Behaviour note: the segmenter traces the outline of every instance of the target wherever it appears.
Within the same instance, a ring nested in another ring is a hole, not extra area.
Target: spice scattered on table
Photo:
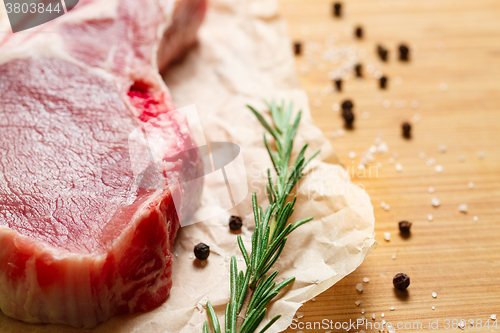
[[[355,33],[356,38],[361,39],[363,38],[363,28],[361,26],[357,26],[354,31]]]
[[[359,306],[361,303],[361,301],[356,301],[355,304],[357,306]]]
[[[363,285],[360,283],[359,282],[356,286],[356,289],[359,291],[357,292],[362,292],[363,290]]]
[[[352,151],[350,152],[349,152],[348,156],[350,159],[354,159],[356,157],[356,153]]]
[[[429,222],[430,221],[433,221],[433,215],[432,214],[428,214],[427,218]]]
[[[381,76],[383,77],[380,77],[379,81],[379,85],[381,89],[386,89],[387,85],[387,82],[388,80],[386,76]]]
[[[474,222],[477,222],[478,220],[478,216],[474,216],[473,219]]]
[[[375,320],[376,318],[376,314],[372,314],[372,319]]]
[[[479,153],[478,151],[478,158],[480,159],[484,159],[485,157],[485,156],[484,152],[480,151]]]
[[[409,59],[409,49],[407,45],[403,44],[402,43],[399,47],[399,59],[402,61],[408,61]]]
[[[474,187],[474,183],[473,182],[469,182],[468,185],[469,188],[473,188]]]
[[[400,232],[404,234],[408,234],[410,231],[410,230],[412,223],[411,223],[407,221],[400,221],[399,224],[399,228]]]
[[[442,173],[443,171],[443,167],[440,165],[436,165],[435,167],[435,171],[438,173]]]
[[[355,118],[354,114],[351,109],[344,109],[342,113],[342,116],[345,122],[345,127],[348,129],[352,129],[353,127],[353,123]]]
[[[402,125],[402,129],[403,137],[408,139],[411,138],[411,124],[408,122],[404,122]]]
[[[428,189],[428,193],[432,194],[432,193],[436,192],[435,191],[433,187],[429,187]]]
[[[294,45],[294,54],[297,55],[301,55],[302,49],[302,43],[300,42],[295,42]]]
[[[368,283],[369,282],[369,278],[368,277],[364,277],[363,280],[364,283]]]
[[[395,169],[397,172],[401,172],[403,169],[402,165],[400,163],[396,163],[395,165]]]
[[[435,207],[439,207],[440,205],[440,200],[438,199],[439,198],[433,197],[431,201],[432,205]]]
[[[442,153],[446,153],[447,149],[447,146],[445,145],[440,145],[439,147],[439,151]]]
[[[410,279],[408,275],[404,273],[399,273],[395,275],[393,279],[393,284],[396,289],[401,290],[406,290],[410,284]]]
[[[467,213],[468,207],[468,205],[466,204],[460,204],[458,209],[459,211],[459,212],[463,213]]]
[[[354,105],[352,101],[348,99],[346,100],[344,100],[341,105],[343,110],[352,110],[352,109]]]
[[[203,243],[198,243],[194,248],[194,254],[197,259],[201,260],[205,260],[209,257],[210,253],[210,249],[209,246]]]
[[[232,215],[234,216],[231,216],[229,222],[229,226],[232,231],[237,231],[241,229],[242,225],[242,221],[241,217]]]
[[[433,307],[430,309],[435,310],[435,306],[431,306]]]
[[[342,15],[342,4],[339,2],[335,2],[333,5],[333,15],[336,17],[341,17]]]
[[[386,62],[388,58],[388,50],[383,47],[384,46],[378,45],[377,48],[377,53],[382,61]]]
[[[395,307],[393,305],[390,309],[390,311],[394,311],[395,309]]]
[[[433,298],[436,298],[437,297],[437,293],[435,292],[433,292],[432,295]]]
[[[342,90],[342,79],[338,78],[339,79],[334,80],[335,87],[338,92],[341,92]]]
[[[497,319],[497,318],[496,314],[491,314],[490,318],[491,320],[496,321]]]
[[[386,241],[390,241],[391,236],[389,232],[384,232],[384,238]]]
[[[358,64],[355,65],[354,70],[355,68],[355,73],[356,77],[361,78],[363,76],[362,73],[362,65],[358,63]]]

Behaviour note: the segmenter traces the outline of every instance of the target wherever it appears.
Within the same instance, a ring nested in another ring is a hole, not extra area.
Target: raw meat
[[[73,10],[53,21],[32,30],[36,33],[10,34],[0,38],[0,310],[8,316],[31,323],[57,323],[80,327],[91,328],[115,315],[146,311],[158,306],[167,299],[171,287],[172,247],[179,224],[179,219],[189,215],[196,206],[201,189],[201,180],[188,188],[177,185],[201,176],[202,165],[185,118],[173,108],[169,93],[157,71],[179,57],[194,41],[206,8],[206,0],[94,0],[83,0]],[[146,121],[160,132],[164,145],[156,148],[162,183],[155,188],[142,185],[133,169],[129,145],[129,134]],[[174,203],[174,197],[182,202],[178,215]]]

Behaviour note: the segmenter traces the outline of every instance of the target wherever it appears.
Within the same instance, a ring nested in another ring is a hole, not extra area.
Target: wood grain
[[[331,16],[331,0],[281,0],[280,5],[293,40],[322,43],[332,34],[338,34],[337,44],[366,49],[366,56],[360,60],[363,65],[378,65],[389,78],[389,89],[379,90],[377,80],[366,72],[363,80],[349,79],[344,82],[343,92],[322,96],[321,91],[332,84],[327,74],[337,67],[316,57],[317,63],[312,66],[308,55],[297,56],[297,70],[308,67],[308,73],[301,76],[302,86],[309,94],[313,117],[326,136],[342,127],[342,118],[332,108],[333,104],[351,97],[355,104],[355,129],[331,142],[347,167],[356,169],[362,154],[371,146],[379,134],[388,145],[390,152],[375,156],[382,165],[378,173],[354,175],[353,182],[363,185],[371,197],[375,212],[378,247],[357,270],[299,310],[304,316],[297,321],[304,324],[323,321],[347,322],[361,317],[361,309],[366,309],[365,317],[372,323],[381,321],[381,312],[385,313],[384,320],[409,326],[414,322],[422,322],[422,328],[400,329],[396,331],[422,331],[459,332],[459,328],[446,329],[446,319],[487,320],[494,313],[500,317],[500,34],[500,2],[493,0],[463,1],[356,0],[343,2],[344,15],[340,20]],[[396,293],[391,278],[398,272],[406,272],[412,280],[407,294]],[[399,42],[407,42],[412,48],[412,59],[408,64],[396,60],[396,53]],[[411,141],[401,136],[401,123],[414,117],[418,113],[422,118],[413,125]],[[374,49],[378,43],[383,43],[390,51],[389,62],[380,65]],[[411,238],[400,237],[397,224],[401,219],[413,222]],[[351,32],[358,23],[364,27],[365,36],[362,41],[355,40]],[[441,174],[425,164],[431,157],[445,169]],[[403,166],[403,172],[397,172],[389,160],[395,152],[400,156],[395,160]],[[325,328],[307,329],[288,329],[288,332],[326,332]],[[473,328],[467,325],[472,332],[499,332],[500,329]],[[431,205],[433,195],[441,200],[441,206],[436,208]],[[460,213],[457,206],[468,203],[468,213]],[[439,324],[438,330],[429,330],[429,320]],[[407,101],[407,107],[395,108],[396,101]],[[363,283],[364,291],[360,294],[355,288],[357,283]],[[381,208],[382,200],[391,206],[389,212]],[[378,331],[360,327],[349,332]],[[411,101],[419,101],[418,109],[410,108]],[[391,241],[383,239],[384,232],[391,232]],[[447,153],[441,153],[437,147],[447,145]],[[351,150],[357,155],[353,161],[347,157]],[[392,103],[387,109],[381,105],[386,99]],[[395,77],[402,77],[402,85],[395,84]],[[439,88],[443,82],[449,87],[445,92]],[[431,185],[435,190],[434,195],[427,192]],[[434,216],[432,223],[427,220],[428,213]],[[425,153],[425,159],[418,158],[420,151]],[[465,162],[459,162],[459,155],[465,156]],[[484,160],[478,157],[479,152],[484,152]],[[368,119],[362,117],[363,112],[368,112]],[[367,276],[370,283],[361,282]],[[346,331],[333,328],[332,332]],[[430,296],[436,291],[437,299]]]

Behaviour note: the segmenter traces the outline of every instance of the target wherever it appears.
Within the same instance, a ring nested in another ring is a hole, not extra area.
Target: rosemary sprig
[[[252,107],[248,106],[266,130],[274,138],[276,150],[272,149],[264,132],[264,141],[277,175],[275,184],[273,183],[270,170],[268,169],[268,182],[266,186],[269,201],[269,205],[265,210],[258,204],[255,191],[252,196],[253,209],[255,224],[255,231],[252,237],[252,248],[249,254],[239,234],[237,238],[239,247],[246,264],[246,269],[238,271],[235,256],[231,258],[230,270],[231,292],[230,302],[226,305],[225,322],[225,333],[253,333],[261,323],[267,311],[266,306],[285,287],[296,278],[291,277],[278,284],[274,281],[279,271],[267,274],[277,260],[283,250],[289,234],[301,225],[311,220],[311,217],[300,220],[292,224],[287,223],[294,211],[296,196],[291,201],[287,201],[291,191],[303,175],[303,171],[312,158],[317,155],[319,151],[307,160],[303,157],[308,144],[304,145],[291,166],[290,161],[294,140],[301,117],[300,111],[291,123],[293,103],[285,109],[284,101],[280,107],[274,103],[266,103],[271,112],[274,127],[268,123],[261,114]],[[211,303],[207,301],[207,307],[214,333],[222,333],[219,322]],[[264,332],[279,319],[281,315],[277,315],[268,322],[260,332]],[[209,333],[208,320],[203,325],[203,333]]]

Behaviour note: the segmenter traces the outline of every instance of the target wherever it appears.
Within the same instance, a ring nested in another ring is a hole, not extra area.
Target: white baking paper
[[[272,166],[262,141],[263,128],[244,105],[249,104],[261,111],[267,110],[261,100],[294,101],[296,111],[302,109],[302,119],[295,145],[295,155],[304,143],[309,143],[308,156],[318,149],[322,152],[311,164],[296,190],[298,197],[292,222],[311,215],[314,219],[290,235],[284,251],[274,268],[280,271],[277,280],[292,276],[296,277],[295,283],[284,289],[269,308],[268,319],[280,313],[283,317],[267,332],[278,332],[286,329],[297,310],[303,303],[327,289],[359,266],[375,245],[373,209],[368,194],[350,182],[348,174],[340,165],[330,144],[314,124],[309,111],[307,95],[300,87],[285,23],[279,14],[276,0],[211,0],[206,20],[201,29],[199,45],[190,52],[185,59],[164,74],[176,105],[180,107],[194,104],[198,111],[206,141],[234,142],[240,146],[246,169],[248,191],[256,191],[261,205],[266,205],[265,185],[267,168]],[[156,333],[201,332],[202,323],[207,319],[205,304],[209,299],[221,317],[229,297],[229,259],[232,254],[237,256],[240,270],[245,266],[236,244],[236,234],[229,232],[228,219],[231,214],[243,216],[244,224],[241,233],[248,249],[253,226],[251,207],[251,193],[235,208],[207,221],[186,226],[180,229],[174,250],[173,285],[169,299],[158,308],[147,313],[116,317],[92,330],[97,333],[120,332]],[[10,319],[0,313],[0,332],[66,332],[80,332],[84,330],[57,325],[30,325]],[[227,190],[225,183],[207,179],[204,187],[201,212],[220,209],[219,205]],[[192,258],[193,246],[201,241],[210,244],[211,256],[203,264]]]

